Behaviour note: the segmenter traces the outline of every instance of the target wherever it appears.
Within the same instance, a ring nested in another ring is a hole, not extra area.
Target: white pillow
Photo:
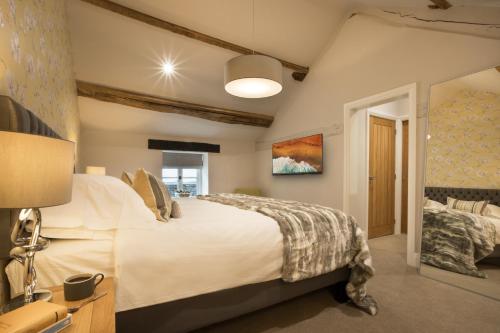
[[[500,219],[500,207],[492,204],[488,204],[484,215],[486,216],[495,218]]]
[[[426,208],[441,209],[445,209],[446,206],[443,204],[439,202],[428,199],[427,200],[424,206]]]
[[[54,231],[49,229],[72,229],[68,234],[68,238],[74,238],[79,229],[82,233],[81,237],[91,237],[86,235],[97,235],[93,233],[88,233],[89,230],[98,231],[107,231],[119,228],[140,228],[155,223],[155,216],[145,205],[141,197],[129,186],[116,177],[81,174],[74,174],[73,181],[72,201],[65,205],[46,208],[41,209],[42,217],[42,234],[47,235],[51,232],[56,232],[63,237],[64,235],[61,230]]]

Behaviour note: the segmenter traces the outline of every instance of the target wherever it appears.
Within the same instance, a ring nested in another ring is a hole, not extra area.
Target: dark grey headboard
[[[8,131],[26,133],[57,138],[61,138],[58,134],[42,121],[38,117],[8,96],[0,95],[0,131]],[[10,210],[0,209],[0,258],[4,258],[8,256],[8,252],[10,249],[10,221],[11,217]]]
[[[61,138],[57,133],[30,111],[26,109],[8,96],[0,95],[0,130],[33,134],[57,138]]]
[[[432,200],[437,201],[446,205],[447,197],[451,197],[462,200],[473,201],[489,200],[491,204],[498,205],[500,206],[500,189],[484,189],[462,188],[440,187],[425,187],[425,196]]]

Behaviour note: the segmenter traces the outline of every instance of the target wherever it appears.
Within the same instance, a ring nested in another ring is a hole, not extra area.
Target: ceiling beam
[[[434,5],[429,5],[429,8],[434,9],[442,9],[444,10],[449,8],[453,6],[446,0],[430,0],[433,4]]]
[[[214,121],[232,124],[240,124],[261,127],[270,127],[274,119],[273,116],[221,108],[197,104],[145,94],[82,81],[77,81],[77,90],[78,96],[87,97],[102,101],[114,103],[149,110],[165,113],[174,113]]]
[[[108,0],[80,0],[82,1],[116,13],[126,17],[140,21],[146,24],[150,25],[200,41],[246,55],[253,54],[266,55],[264,54],[242,46],[225,41],[190,29],[152,16]],[[298,81],[302,81],[308,73],[309,68],[281,59],[273,57],[281,62],[283,66],[293,70],[292,77]]]

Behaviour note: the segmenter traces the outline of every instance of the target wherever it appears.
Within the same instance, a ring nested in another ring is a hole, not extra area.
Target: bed
[[[192,198],[179,200],[184,216],[166,223],[160,223],[146,213],[144,202],[134,197],[136,193],[117,178],[99,176],[75,175],[72,202],[67,205],[43,209],[43,235],[56,238],[48,249],[37,254],[36,266],[38,271],[39,288],[61,283],[66,276],[82,272],[101,272],[114,277],[116,286],[117,330],[121,332],[185,332],[263,308],[321,288],[330,287],[336,296],[344,300],[348,294],[360,308],[376,313],[376,302],[367,295],[364,287],[367,279],[373,275],[371,260],[365,239],[352,217],[335,210],[335,214],[342,217],[335,226],[352,237],[346,240],[343,233],[330,234],[331,242],[341,244],[347,261],[331,270],[292,282],[285,282],[283,274],[289,236],[283,237],[282,225],[265,213],[211,201]],[[29,133],[42,135],[46,132],[54,135],[53,131],[38,131],[32,123],[42,123],[32,113],[5,96],[9,112],[0,111],[0,119],[10,127],[4,130],[22,131],[19,124],[28,124]],[[6,269],[13,293],[20,291],[20,265],[12,261]],[[301,250],[307,252],[310,245],[304,243]],[[337,252],[331,262],[341,256]],[[304,206],[304,212],[313,208]],[[83,193],[78,186],[82,186],[86,189]],[[292,206],[301,204],[287,202]],[[2,234],[4,240],[9,236]]]
[[[494,260],[500,257],[500,216],[498,216],[498,208],[500,201],[500,190],[494,189],[451,188],[441,187],[426,187],[425,194],[428,200],[424,208],[421,259],[423,263],[459,273],[472,276],[486,278],[485,274],[477,269],[476,262]],[[446,207],[448,197],[466,201],[489,201],[489,205],[482,215],[469,213]]]
[[[186,331],[269,305],[306,292],[338,283],[340,288],[344,287],[349,275],[349,268],[344,268],[319,278],[290,284],[280,281],[282,261],[282,237],[276,224],[269,221],[266,217],[254,212],[237,212],[236,208],[219,205],[193,198],[178,199],[185,215],[180,219],[148,229],[119,230],[113,239],[95,240],[52,240],[51,245],[48,249],[37,254],[36,264],[40,287],[47,287],[61,283],[65,277],[81,272],[102,272],[108,276],[118,275],[116,304],[118,331],[137,331],[139,326],[146,331],[159,331],[158,323],[161,318],[170,317],[160,325],[166,331]],[[138,254],[123,260],[125,266],[137,266],[137,273],[126,275],[127,267],[115,268],[114,253],[115,241],[134,249],[141,248]],[[12,293],[19,293],[22,289],[22,266],[13,260],[7,267],[6,271],[11,283]],[[155,318],[147,321],[150,325],[149,329],[144,329],[144,317]],[[164,269],[158,274],[160,269],[156,262],[161,259]],[[156,242],[161,239],[164,245],[160,248]],[[211,214],[213,218],[206,219],[206,214]],[[146,289],[146,285],[158,286]],[[164,294],[157,290],[169,290]],[[144,243],[145,239],[154,241]],[[200,272],[206,273],[200,278]]]
[[[448,196],[461,200],[470,201],[475,201],[488,200],[490,204],[500,206],[500,189],[485,189],[463,188],[441,187],[425,187],[425,196],[429,199],[440,203],[446,205]],[[496,226],[496,245],[494,254],[492,256],[500,257],[500,219],[491,218],[490,221]]]

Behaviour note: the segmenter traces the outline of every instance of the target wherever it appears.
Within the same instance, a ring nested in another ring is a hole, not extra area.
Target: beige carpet
[[[232,333],[289,332],[300,333],[345,332],[416,332],[420,333],[443,332],[455,332],[500,333],[500,302],[420,276],[415,269],[410,268],[404,264],[401,251],[403,242],[398,236],[390,236],[369,241],[377,271],[376,277],[369,282],[369,292],[379,301],[380,313],[374,317],[364,313],[349,304],[340,304],[334,301],[328,292],[323,290],[269,308],[200,330],[199,333]]]

